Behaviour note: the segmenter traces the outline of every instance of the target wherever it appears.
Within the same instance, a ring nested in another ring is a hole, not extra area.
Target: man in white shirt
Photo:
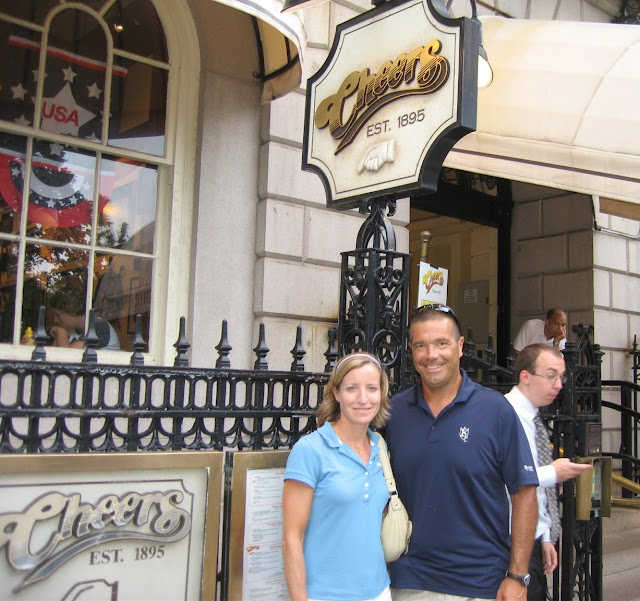
[[[539,343],[554,347],[560,349],[564,349],[566,341],[567,315],[565,311],[559,308],[552,308],[547,312],[545,320],[537,319],[533,319],[529,320],[523,324],[515,338],[513,344],[514,351],[519,352],[528,345]]]
[[[514,408],[520,419],[530,445],[540,485],[537,489],[538,509],[538,520],[536,530],[536,538],[531,555],[529,570],[531,578],[527,593],[527,601],[545,601],[547,589],[546,575],[554,571],[558,563],[558,557],[556,547],[557,540],[552,539],[552,519],[550,515],[545,487],[553,487],[557,484],[578,476],[583,471],[591,467],[586,464],[576,464],[565,458],[559,458],[546,465],[541,465],[536,443],[536,427],[534,421],[540,408],[551,404],[562,388],[565,378],[565,362],[561,352],[545,344],[540,343],[527,346],[518,354],[515,364],[515,371],[518,376],[518,384],[505,396]]]

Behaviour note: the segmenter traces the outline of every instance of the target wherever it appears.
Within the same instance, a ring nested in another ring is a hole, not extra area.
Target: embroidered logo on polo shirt
[[[468,441],[469,435],[469,427],[463,427],[460,427],[460,430],[459,435],[462,441],[466,443]]]

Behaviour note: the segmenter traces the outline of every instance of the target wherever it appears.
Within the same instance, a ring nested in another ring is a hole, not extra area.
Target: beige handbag
[[[380,436],[379,445],[379,453],[384,476],[389,490],[390,498],[382,519],[381,538],[386,563],[393,562],[408,551],[412,529],[412,525],[407,512],[398,495],[385,440]]]

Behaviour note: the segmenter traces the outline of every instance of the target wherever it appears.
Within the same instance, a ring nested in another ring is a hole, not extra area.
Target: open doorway
[[[489,335],[492,336],[499,364],[504,365],[510,349],[510,238],[512,201],[510,182],[483,175],[442,168],[437,193],[411,197],[410,234],[409,249],[411,254],[410,301],[414,307],[417,302],[422,241],[421,232],[428,231],[431,235],[427,248],[426,262],[449,270],[447,302],[459,317],[465,338],[469,327],[473,332],[473,339],[478,349],[486,348]]]

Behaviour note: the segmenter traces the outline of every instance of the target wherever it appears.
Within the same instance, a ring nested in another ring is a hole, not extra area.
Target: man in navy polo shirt
[[[526,599],[527,573],[537,520],[536,488],[538,481],[529,445],[517,415],[503,395],[472,382],[460,368],[464,340],[455,314],[447,306],[424,306],[415,311],[410,322],[410,345],[415,367],[422,379],[415,386],[395,396],[391,403],[391,417],[387,424],[387,440],[399,493],[413,523],[413,532],[408,553],[390,565],[393,601],[430,601],[439,598],[438,593],[466,599],[493,599],[511,601]],[[509,532],[509,505],[505,487],[512,499],[511,536]]]

